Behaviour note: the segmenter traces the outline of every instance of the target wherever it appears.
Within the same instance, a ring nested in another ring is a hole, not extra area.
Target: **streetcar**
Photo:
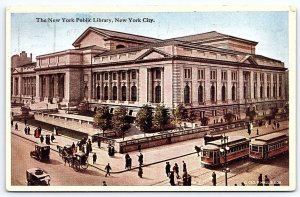
[[[260,161],[271,159],[269,158],[275,157],[280,154],[282,154],[288,152],[288,138],[287,134],[275,132],[277,133],[273,133],[262,136],[256,138],[251,140],[250,147],[249,156],[251,159],[258,160],[262,160]]]
[[[201,147],[201,162],[205,167],[209,167],[221,165],[225,164],[226,162],[230,162],[243,157],[248,157],[249,151],[249,145],[250,141],[248,138],[240,136],[223,136],[222,139],[217,140],[209,142],[205,145]]]

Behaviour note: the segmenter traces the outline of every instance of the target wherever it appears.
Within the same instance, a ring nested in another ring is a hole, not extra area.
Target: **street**
[[[137,169],[134,170],[114,173],[108,177],[104,177],[105,173],[91,166],[86,171],[76,172],[67,164],[66,167],[56,151],[51,151],[50,158],[50,163],[42,163],[29,156],[30,151],[34,150],[34,143],[12,134],[12,185],[26,185],[26,169],[34,167],[39,167],[47,171],[51,176],[51,185],[72,186],[101,186],[104,180],[109,185],[122,185],[139,186],[148,185],[165,186],[170,185],[169,180],[165,173],[165,162],[152,163],[152,164],[143,168],[144,173],[143,178],[139,178]],[[182,161],[186,161],[188,173],[192,176],[192,185],[205,186],[211,186],[211,175],[214,170],[217,175],[217,185],[224,185],[224,174],[221,167],[214,169],[203,168],[200,163],[200,157],[197,157],[197,154],[192,154],[180,157],[183,153],[189,153],[193,152],[194,144],[203,144],[203,138],[147,149],[142,151],[145,157],[145,163],[149,163],[158,158],[169,158],[178,154],[179,158],[169,160],[172,168],[176,162],[179,166],[179,171],[182,176]],[[274,159],[269,162],[264,164],[251,161],[248,158],[230,163],[228,166],[231,170],[228,174],[228,185],[232,186],[235,184],[240,185],[242,181],[247,185],[256,185],[257,178],[260,173],[267,174],[272,181],[278,181],[282,185],[288,185],[288,156],[286,155]],[[121,168],[125,165],[124,160],[124,155],[118,153],[114,158],[110,158],[104,154],[99,156],[95,166],[103,170],[108,161],[112,167],[112,171],[116,171],[115,166]],[[137,156],[138,152],[131,152],[130,154],[133,160],[133,167],[137,167]],[[232,136],[232,133],[227,134]],[[53,146],[57,145],[54,142]]]

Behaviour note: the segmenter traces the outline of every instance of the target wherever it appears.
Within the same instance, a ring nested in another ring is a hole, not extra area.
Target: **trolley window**
[[[252,150],[254,152],[258,152],[258,146],[252,145],[251,151]]]

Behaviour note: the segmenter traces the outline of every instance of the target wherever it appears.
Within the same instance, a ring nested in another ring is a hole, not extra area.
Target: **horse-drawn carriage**
[[[50,186],[50,181],[51,179],[49,174],[43,170],[39,168],[30,168],[32,169],[28,169],[26,172],[27,185],[32,186]]]
[[[77,153],[73,153],[72,146],[68,146],[60,147],[62,146],[57,146],[59,153],[63,160],[64,160],[65,164],[67,163],[76,171],[78,171],[82,169],[85,170],[87,169],[89,164],[88,161],[88,155],[82,152]]]
[[[35,146],[35,150],[30,152],[30,156],[33,157],[37,158],[40,161],[49,161],[50,159],[50,147],[49,145],[37,144]]]

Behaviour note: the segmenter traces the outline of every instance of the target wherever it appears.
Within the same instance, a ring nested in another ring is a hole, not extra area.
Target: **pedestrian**
[[[115,149],[114,146],[112,146],[111,150],[111,154],[113,157],[115,153]]]
[[[270,180],[266,174],[265,176],[265,181],[264,185],[267,186],[269,186],[270,182]]]
[[[55,134],[58,136],[59,135],[58,128],[56,127],[54,127],[55,131]]]
[[[43,143],[44,139],[43,135],[40,135],[40,142]]]
[[[30,135],[30,128],[27,124],[27,134]]]
[[[169,177],[171,172],[171,166],[169,162],[166,162],[165,170],[166,172],[167,177]]]
[[[176,162],[173,168],[174,175],[176,172],[177,178],[177,180],[180,176],[179,175],[179,167],[177,163]]]
[[[92,143],[90,139],[88,141],[89,151],[92,152]]]
[[[110,177],[110,172],[112,169],[109,163],[108,163],[105,168],[106,172],[105,176],[106,178],[108,174]]]
[[[128,168],[131,169],[132,165],[132,159],[133,158],[129,157],[128,162]]]
[[[198,155],[198,157],[201,155],[199,154],[201,150],[201,148],[197,146],[195,146],[195,149]]]
[[[262,175],[261,173],[258,177],[258,186],[262,186],[263,185],[262,182],[263,180]]]
[[[129,167],[129,159],[130,157],[128,153],[126,153],[125,158],[125,169],[128,169]]]
[[[50,145],[50,136],[51,135],[47,134],[45,140],[46,144],[49,145]]]
[[[108,155],[111,156],[112,156],[111,153],[111,146],[109,144],[108,149]]]
[[[143,172],[143,170],[141,166],[139,166],[138,175],[141,179],[142,178]]]
[[[13,119],[11,119],[11,127],[13,127]]]
[[[143,164],[143,155],[140,151],[140,155],[138,155],[138,161],[140,166],[144,165]]]
[[[187,172],[187,170],[186,163],[183,161],[182,160],[183,164],[183,173]]]
[[[216,173],[214,171],[212,174],[212,180],[213,186],[216,186]]]
[[[101,141],[99,136],[97,141],[98,143],[98,148],[102,147],[101,146]]]
[[[93,155],[93,164],[95,164],[97,159],[97,156],[95,152]]]
[[[103,181],[103,186],[107,186],[106,181]]]
[[[257,135],[259,135],[259,129],[257,127]]]
[[[15,126],[15,130],[18,131],[18,125],[16,121]]]
[[[54,133],[52,133],[51,136],[51,143],[52,141],[52,144],[55,139]]]
[[[24,131],[25,135],[27,135],[27,126],[25,126]]]
[[[279,130],[280,125],[278,121],[277,123],[277,127]]]
[[[73,150],[75,147],[75,143],[73,142],[71,146]]]
[[[171,172],[169,177],[170,181],[169,181],[171,186],[175,186],[174,173],[175,172]]]
[[[248,130],[248,134],[251,135],[251,130],[249,126]]]

